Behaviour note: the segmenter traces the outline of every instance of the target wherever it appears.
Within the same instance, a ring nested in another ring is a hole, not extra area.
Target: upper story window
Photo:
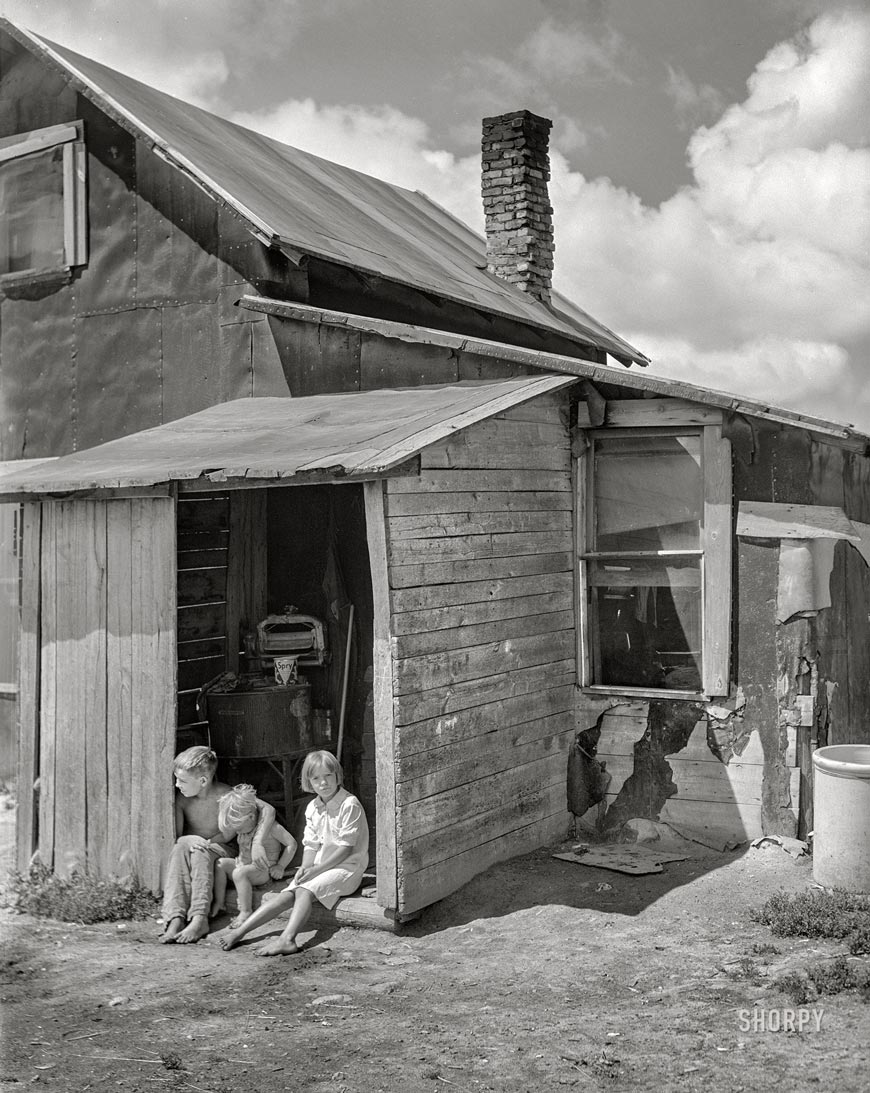
[[[717,413],[687,409],[681,414],[688,424],[649,428],[644,424],[663,416],[660,408],[653,414],[650,407],[670,400],[613,403],[613,420],[632,427],[589,429],[580,471],[585,504],[578,505],[580,530],[581,681],[584,685],[618,691],[677,692],[690,697],[727,694],[730,617],[730,575],[731,509],[730,447],[717,424],[699,424]]]
[[[59,275],[86,261],[86,204],[85,175],[86,159],[81,122],[74,122],[0,139],[0,284]]]

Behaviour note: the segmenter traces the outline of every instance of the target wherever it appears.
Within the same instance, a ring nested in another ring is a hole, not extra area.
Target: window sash
[[[29,133],[19,134],[0,140],[0,173],[5,165],[31,157],[43,156],[57,148],[61,149],[60,179],[61,189],[59,217],[63,222],[56,243],[54,256],[50,253],[51,247],[44,248],[45,260],[21,269],[11,269],[0,272],[0,284],[24,280],[69,269],[86,261],[87,256],[85,172],[86,160],[82,122],[69,125],[54,126]],[[20,209],[22,221],[38,219],[38,214],[32,205]],[[7,210],[6,221],[7,230],[13,230],[13,210]],[[11,261],[13,248],[9,244],[5,257]]]
[[[703,516],[698,550],[624,551],[595,551],[593,535],[595,514],[592,510],[592,448],[582,446],[575,459],[576,513],[575,536],[577,547],[578,576],[575,600],[578,642],[577,654],[578,682],[581,686],[621,693],[641,691],[670,696],[722,696],[728,693],[731,613],[731,462],[730,443],[723,438],[720,424],[710,424],[688,429],[615,429],[590,431],[592,441],[600,437],[632,436],[636,437],[693,433],[700,437],[703,499]],[[691,557],[700,559],[701,587],[701,661],[700,686],[684,691],[675,689],[600,682],[595,676],[596,665],[600,664],[596,615],[591,609],[598,569],[605,560],[614,564],[641,559],[658,560],[663,563],[670,559]]]

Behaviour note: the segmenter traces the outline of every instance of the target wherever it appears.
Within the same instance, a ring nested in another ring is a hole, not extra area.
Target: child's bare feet
[[[241,936],[237,930],[230,929],[223,934],[219,939],[219,942],[222,948],[226,951],[233,949],[239,942],[241,940]]]
[[[216,899],[212,903],[209,913],[209,918],[213,918],[225,911],[225,903]]]
[[[167,944],[176,942],[178,937],[185,927],[185,919],[181,917],[175,917],[169,921],[164,932],[159,939],[161,943]]]
[[[295,942],[284,938],[282,935],[273,941],[264,943],[256,951],[257,956],[265,957],[285,955],[292,955],[299,952],[299,948]]]
[[[251,917],[251,911],[240,911],[235,918],[232,919],[229,925],[231,929],[236,929],[242,925],[247,919]]]
[[[209,933],[208,918],[204,915],[195,915],[188,924],[178,935],[175,940],[179,944],[184,944],[195,943],[204,937]]]

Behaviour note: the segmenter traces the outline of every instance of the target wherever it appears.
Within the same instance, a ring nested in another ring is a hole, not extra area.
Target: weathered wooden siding
[[[423,452],[420,478],[388,480],[386,527],[392,643],[396,841],[399,911],[407,914],[450,893],[495,861],[542,844],[566,831],[565,758],[573,723],[574,652],[572,490],[568,429],[561,398],[541,399],[474,427]]]
[[[23,705],[19,778],[24,786],[39,778],[38,821],[22,801],[23,830],[19,834],[19,863],[22,868],[35,841],[42,861],[60,874],[79,868],[100,876],[135,874],[147,886],[159,891],[161,865],[174,838],[170,770],[175,738],[175,506],[169,497],[98,502],[58,502],[29,507],[26,535],[29,548],[23,592],[26,624],[21,674]]]

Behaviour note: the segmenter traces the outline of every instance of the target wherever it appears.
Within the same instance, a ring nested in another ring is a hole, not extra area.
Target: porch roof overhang
[[[210,489],[217,485],[300,484],[371,479],[394,473],[426,447],[467,427],[544,394],[572,385],[577,378],[561,375],[539,376],[300,397],[247,398],[217,405],[187,417],[55,459],[0,462],[0,501],[49,500],[95,492],[140,490],[177,483],[181,489]]]

